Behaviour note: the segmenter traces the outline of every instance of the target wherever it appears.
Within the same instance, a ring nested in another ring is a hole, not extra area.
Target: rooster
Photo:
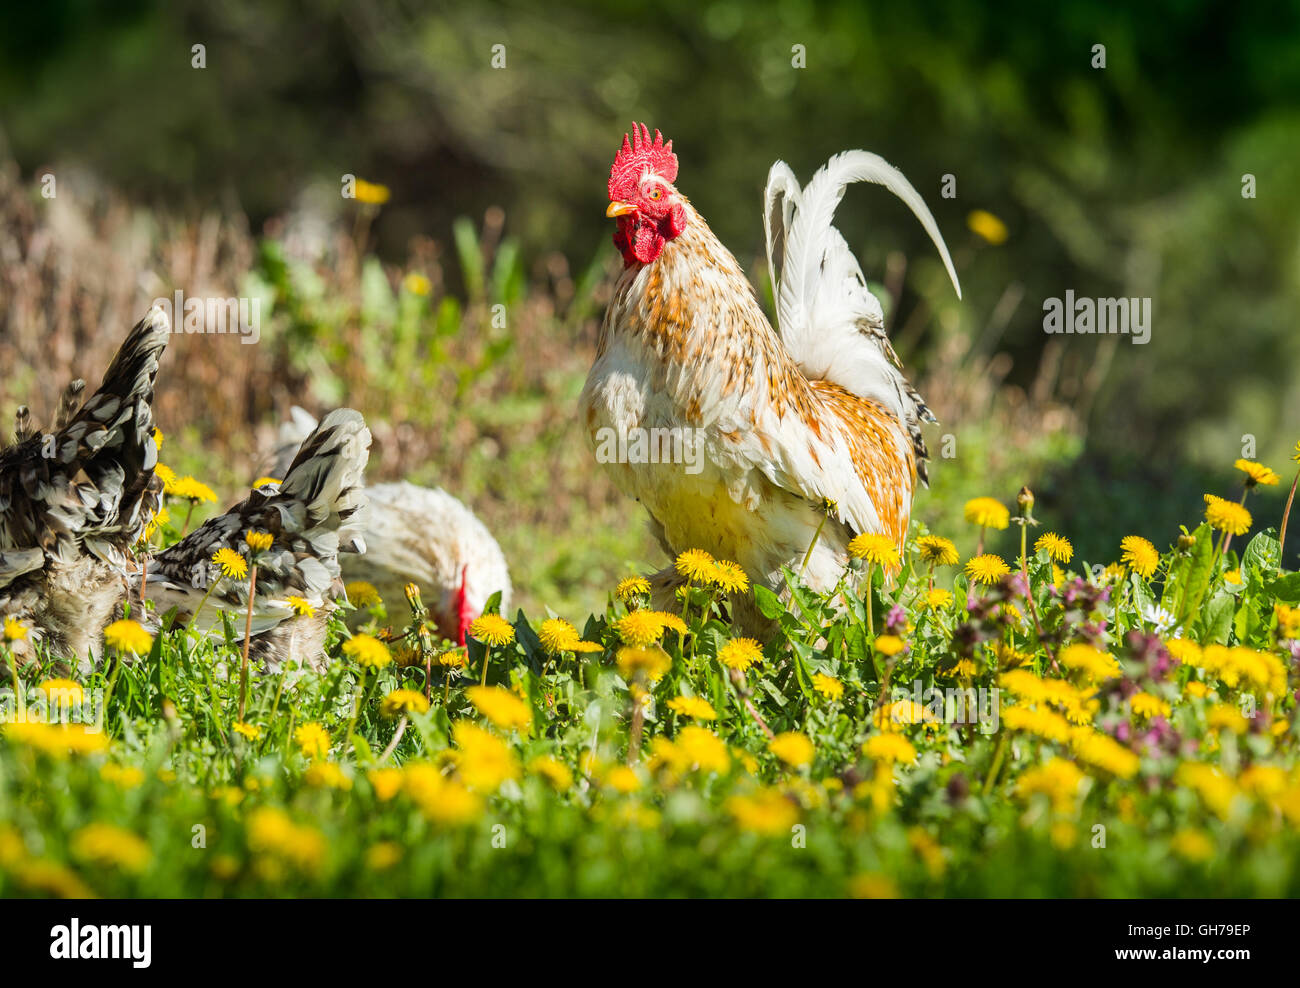
[[[428,488],[405,482],[379,484],[368,488],[369,507],[363,533],[366,553],[347,556],[342,563],[344,580],[370,582],[390,608],[403,600],[405,584],[414,583],[423,591],[441,635],[462,645],[471,620],[481,615],[489,597],[500,591],[500,612],[508,611],[512,588],[505,556],[490,532],[468,507],[440,488]],[[305,436],[315,425],[315,419],[303,409],[294,405],[290,420],[282,424],[270,476],[280,477]]]
[[[213,555],[224,548],[247,558],[252,554],[245,537],[250,531],[272,535],[271,548],[258,554],[249,652],[273,670],[286,660],[321,671],[325,668],[324,641],[332,600],[343,592],[338,554],[365,551],[360,532],[366,499],[362,486],[371,437],[359,412],[338,408],[310,433],[290,463],[281,484],[261,486],[224,514],[209,520],[186,538],[155,555],[149,565],[146,593],[160,615],[175,607],[178,619],[202,632],[222,628],[222,612],[229,613],[242,640],[248,607],[250,579],[222,575],[213,563]]]
[[[50,433],[37,431],[25,408],[19,410],[14,444],[0,452],[0,619],[11,616],[32,626],[29,643],[43,643],[52,654],[80,663],[96,663],[101,651],[100,634],[124,600],[129,554],[160,505],[162,485],[154,472],[157,461],[152,405],[159,360],[171,334],[169,320],[161,308],[155,307],[131,330],[94,394],[83,405],[84,381],[74,381],[65,391]]]
[[[848,568],[848,544],[856,533],[882,533],[902,548],[916,482],[926,480],[921,424],[935,419],[904,375],[885,333],[882,307],[867,287],[859,264],[831,220],[849,182],[868,181],[882,185],[906,202],[933,240],[960,298],[956,273],[933,216],[903,175],[876,155],[858,150],[837,154],[802,189],[789,167],[779,160],[770,170],[763,201],[767,256],[779,326],[771,326],[737,261],[677,187],[678,159],[660,133],[635,124],[610,169],[607,216],[617,219],[614,241],[625,262],[598,336],[596,358],[581,397],[581,409],[592,444],[600,451],[607,435],[681,435],[680,462],[618,462],[613,468],[618,486],[646,506],[654,533],[670,556],[695,547],[738,562],[752,577],[777,590],[783,585],[781,567],[790,567],[816,590],[831,590]],[[672,592],[679,580],[669,568],[654,580],[660,597]],[[742,608],[736,619],[753,627],[762,619]]]

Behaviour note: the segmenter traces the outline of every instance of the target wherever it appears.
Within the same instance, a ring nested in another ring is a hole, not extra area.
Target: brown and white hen
[[[879,533],[903,544],[916,480],[925,478],[921,423],[934,418],[904,375],[885,334],[883,312],[832,218],[849,182],[880,183],[905,201],[933,239],[956,288],[957,277],[932,215],[903,175],[875,154],[852,150],[835,156],[802,189],[784,162],[771,167],[765,194],[764,222],[779,328],[772,327],[739,265],[676,185],[678,159],[659,133],[635,124],[610,169],[608,216],[618,218],[614,240],[626,263],[601,326],[595,361],[581,398],[582,419],[599,454],[627,450],[612,466],[617,484],[646,507],[656,536],[670,555],[695,547],[738,562],[754,579],[779,590],[783,565],[797,571],[816,540],[802,578],[817,590],[831,590],[848,567],[847,543],[858,533]],[[674,463],[636,455],[638,434],[680,437]],[[657,582],[666,592],[673,583],[670,569]],[[744,623],[760,623],[741,609]]]

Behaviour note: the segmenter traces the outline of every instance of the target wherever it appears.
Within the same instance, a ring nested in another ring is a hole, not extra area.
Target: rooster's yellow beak
[[[607,208],[606,216],[610,218],[615,217],[636,211],[637,207],[633,204],[617,201],[612,201]]]

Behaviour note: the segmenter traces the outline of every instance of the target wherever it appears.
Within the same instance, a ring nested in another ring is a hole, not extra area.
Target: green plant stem
[[[868,563],[866,574],[866,592],[865,596],[866,612],[866,628],[869,640],[874,642],[875,638],[873,615],[873,601],[874,563]]]
[[[194,611],[186,627],[187,632],[191,630],[202,609],[216,588],[224,578],[224,574],[219,574],[216,578],[209,586],[198,606]]]
[[[990,795],[1000,769],[1005,752],[1008,734],[1004,731],[1001,735],[995,750],[989,772],[985,780],[982,791],[984,796]]]
[[[1284,548],[1290,513],[1296,493],[1297,485],[1300,481],[1300,470],[1293,480],[1285,507],[1279,533],[1279,556],[1278,569],[1279,575],[1284,569]]]
[[[814,537],[809,546],[802,561],[800,571],[800,578],[802,578],[813,551],[818,542],[828,516],[824,512],[822,518],[814,534]]]
[[[250,570],[249,594],[241,663],[239,716],[239,720],[243,722],[245,716],[252,620],[255,597],[257,567],[254,563]]]

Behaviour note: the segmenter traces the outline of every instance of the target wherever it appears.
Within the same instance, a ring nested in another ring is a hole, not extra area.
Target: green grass
[[[871,614],[861,593],[818,596],[792,580],[785,597],[750,588],[777,628],[753,667],[730,675],[720,660],[734,653],[726,594],[705,579],[682,602],[682,619],[648,620],[657,643],[641,648],[622,601],[576,624],[594,652],[548,654],[542,613],[516,616],[502,645],[471,641],[465,667],[442,667],[443,646],[426,639],[403,601],[354,615],[355,636],[336,618],[325,672],[255,670],[240,730],[239,649],[234,641],[195,640],[179,627],[162,632],[147,655],[114,662],[82,682],[88,695],[112,687],[101,730],[9,723],[0,737],[0,893],[127,896],[688,895],[803,896],[884,895],[1294,895],[1300,892],[1300,775],[1296,772],[1294,658],[1300,575],[1277,571],[1277,539],[1266,531],[1222,555],[1207,524],[1190,547],[1165,551],[1149,579],[1132,570],[1091,582],[1054,570],[1044,551],[1027,556],[1030,597],[1012,581],[973,587],[958,574],[955,600],[931,607],[914,539],[895,581],[872,569]],[[996,724],[957,724],[879,702],[882,685],[1002,689]],[[382,624],[413,635],[392,651],[406,660],[368,671],[355,658]],[[1155,605],[1164,606],[1182,637],[1205,648],[1174,663],[1148,625]],[[422,695],[429,687],[431,708],[385,715],[385,698],[400,688]],[[677,696],[706,700],[717,719],[694,721],[669,707]],[[48,672],[29,666],[15,672],[33,706]],[[317,723],[329,737],[320,750],[303,751],[301,727]],[[1168,711],[1148,746],[1153,723],[1132,694]],[[481,676],[503,692],[476,693]],[[771,745],[766,731],[799,736]]]

